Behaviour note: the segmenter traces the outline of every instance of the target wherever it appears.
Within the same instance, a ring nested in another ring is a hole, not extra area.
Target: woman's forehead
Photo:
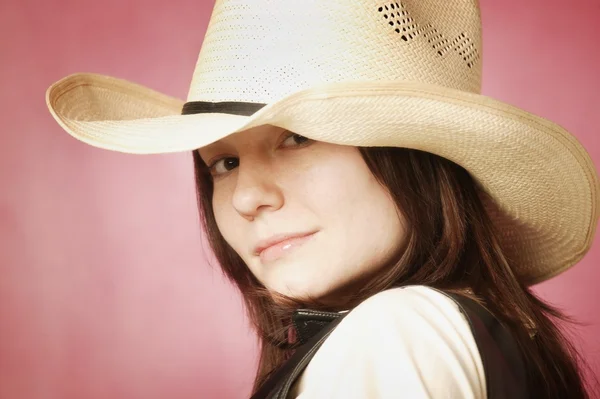
[[[234,146],[240,144],[245,144],[258,141],[262,139],[268,139],[273,135],[282,133],[286,131],[286,129],[272,125],[263,125],[232,134],[199,149],[197,150],[201,153],[207,153],[220,148]]]

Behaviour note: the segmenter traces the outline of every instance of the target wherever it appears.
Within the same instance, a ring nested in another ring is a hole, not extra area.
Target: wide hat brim
[[[485,205],[500,232],[506,255],[516,265],[515,274],[527,284],[535,284],[557,275],[582,259],[592,245],[598,218],[599,186],[596,170],[588,154],[575,137],[557,124],[500,101],[482,95],[419,82],[381,81],[329,83],[302,90],[270,103],[250,116],[210,113],[181,115],[184,102],[131,82],[96,74],[74,74],[57,82],[47,90],[47,104],[56,121],[72,136],[95,147],[127,153],[146,154],[192,151],[232,134],[265,124],[281,127],[318,141],[355,146],[407,147],[434,153],[461,165],[473,175],[481,190]]]

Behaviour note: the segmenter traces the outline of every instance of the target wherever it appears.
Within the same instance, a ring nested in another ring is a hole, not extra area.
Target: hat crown
[[[478,0],[414,0],[392,1],[364,0],[217,0],[204,39],[188,95],[188,101],[232,101],[269,103],[296,91],[320,84],[347,81],[372,81],[403,80],[427,83],[478,93],[481,86],[481,24]]]

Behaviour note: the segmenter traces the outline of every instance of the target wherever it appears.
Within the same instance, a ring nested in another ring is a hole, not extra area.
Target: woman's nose
[[[248,220],[252,220],[262,212],[277,210],[283,205],[284,200],[283,195],[278,185],[274,174],[266,163],[262,162],[256,162],[245,160],[246,162],[240,164],[237,171],[237,179],[232,201],[234,207],[239,214]]]

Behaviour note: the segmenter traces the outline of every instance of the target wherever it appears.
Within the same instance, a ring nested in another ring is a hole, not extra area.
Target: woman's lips
[[[273,262],[285,256],[308,241],[313,237],[315,233],[311,233],[303,236],[292,237],[284,240],[268,247],[261,251],[259,254],[261,261],[264,264]]]

